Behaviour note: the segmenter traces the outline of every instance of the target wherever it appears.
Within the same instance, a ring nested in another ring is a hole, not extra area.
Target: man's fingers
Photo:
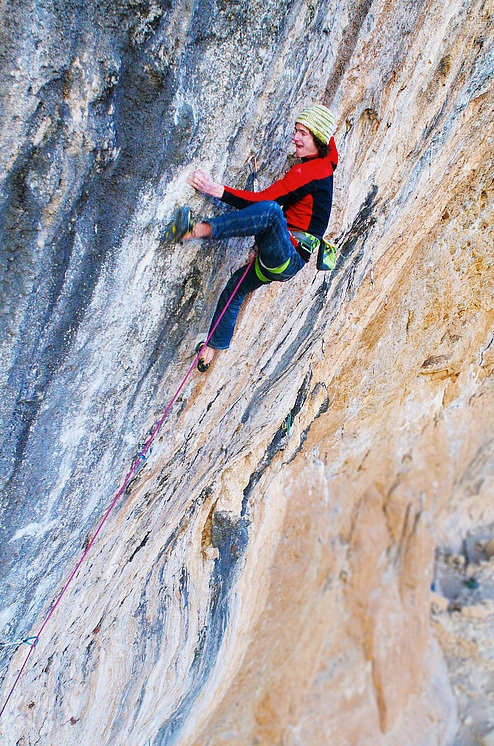
[[[203,187],[207,187],[210,181],[209,175],[205,172],[199,169],[193,171],[187,179],[188,183],[194,186]]]
[[[187,183],[201,193],[206,194],[213,195],[216,186],[209,174],[199,169],[195,169],[187,178]]]

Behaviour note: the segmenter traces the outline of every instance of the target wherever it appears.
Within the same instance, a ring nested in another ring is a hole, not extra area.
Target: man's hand
[[[220,198],[223,196],[224,188],[223,186],[213,181],[209,174],[200,169],[197,169],[190,174],[187,179],[187,183],[201,193],[215,197]]]

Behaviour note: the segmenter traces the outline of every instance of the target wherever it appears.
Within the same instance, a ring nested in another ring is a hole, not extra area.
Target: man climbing
[[[216,198],[240,210],[227,213],[192,225],[188,208],[181,208],[173,226],[174,240],[187,240],[209,238],[221,240],[236,237],[254,236],[259,254],[242,281],[207,345],[202,345],[198,368],[203,373],[209,368],[216,350],[223,350],[229,347],[241,305],[247,294],[273,281],[283,282],[289,280],[306,265],[312,253],[319,251],[318,267],[322,269],[321,258],[322,239],[327,227],[332,206],[333,174],[338,162],[338,155],[333,136],[335,129],[334,117],[328,108],[316,104],[303,111],[296,119],[293,140],[299,163],[291,168],[285,176],[263,191],[255,192],[234,189],[215,183],[207,173],[199,169],[191,173],[186,181],[199,192]],[[220,296],[210,327],[212,329],[246,269],[247,264],[233,274]]]

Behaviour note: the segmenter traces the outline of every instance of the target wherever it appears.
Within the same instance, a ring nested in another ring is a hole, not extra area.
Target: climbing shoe
[[[205,363],[203,359],[199,357],[197,364],[197,368],[199,372],[204,373],[210,368],[211,364],[212,363]],[[196,354],[200,353],[201,349],[204,347],[205,343],[204,341],[198,343],[195,349]]]
[[[191,219],[190,208],[186,206],[182,206],[177,211],[171,223],[167,225],[161,237],[161,243],[179,242],[184,235],[192,231],[194,227],[194,224]]]
[[[336,265],[337,251],[337,247],[324,239],[321,239],[317,257],[317,270],[329,271],[334,269]]]

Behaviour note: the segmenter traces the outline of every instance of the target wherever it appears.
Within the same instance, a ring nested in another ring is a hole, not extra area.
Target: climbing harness
[[[336,265],[337,251],[337,247],[329,242],[325,238],[320,239],[307,232],[301,231],[291,231],[291,235],[297,240],[301,248],[311,255],[317,251],[317,269],[323,271],[329,271],[334,269]]]
[[[321,242],[321,239],[318,238],[309,233],[302,231],[291,231],[291,235],[297,240],[300,245],[307,253],[311,255],[318,250]]]
[[[271,274],[276,275],[280,274],[285,271],[288,267],[290,263],[291,259],[289,259],[284,263],[278,267],[274,268],[270,268],[263,264],[258,254],[255,259],[255,263],[254,266],[256,274],[258,278],[261,282],[268,283],[272,281],[272,278],[268,278],[262,271],[261,267],[267,272]]]
[[[146,459],[146,455],[163,423],[189,378],[200,356],[200,351],[195,357],[173,397],[142,447],[138,449],[138,452],[120,488],[114,497],[99,523],[94,534],[85,547],[84,551],[58,596],[51,606],[37,634],[20,641],[11,643],[2,643],[2,647],[18,645],[25,642],[30,648],[18,673],[3,705],[0,710],[0,719],[3,714],[15,690],[32,653],[38,642],[40,637],[84,561],[119,499],[126,490],[138,467]],[[254,262],[255,255],[249,262],[220,315],[207,336],[205,344],[208,343],[240,286]]]

